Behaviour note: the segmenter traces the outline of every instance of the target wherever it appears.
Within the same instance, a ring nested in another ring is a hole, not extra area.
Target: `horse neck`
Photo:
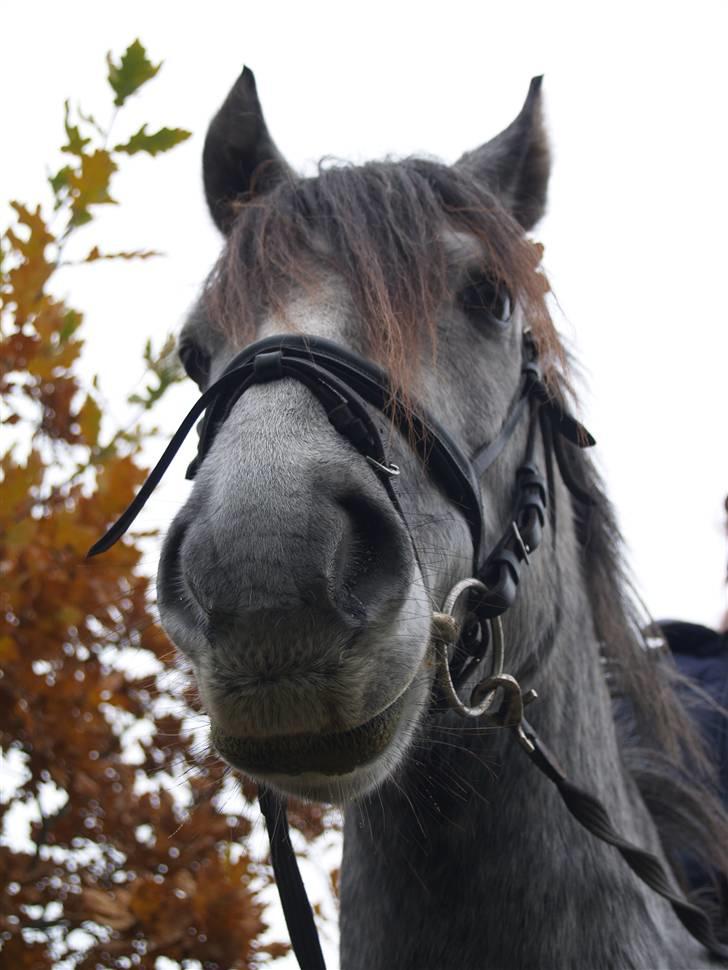
[[[342,877],[341,930],[342,970],[397,967],[401,970],[488,968],[639,968],[701,966],[700,952],[679,926],[667,904],[645,889],[613,849],[597,841],[572,819],[552,784],[531,764],[508,731],[477,731],[450,714],[426,722],[403,770],[365,803],[347,809]],[[622,835],[661,855],[656,829],[620,759],[611,706],[589,604],[574,558],[564,566],[563,552],[550,624],[535,623],[524,598],[506,625],[506,634],[539,636],[535,625],[550,629],[549,639],[538,644],[542,661],[525,687],[536,686],[540,698],[529,710],[529,720],[558,757],[569,776],[603,800]]]

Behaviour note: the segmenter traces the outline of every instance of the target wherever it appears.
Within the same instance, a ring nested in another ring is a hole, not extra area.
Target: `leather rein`
[[[197,455],[186,473],[192,479],[236,402],[251,386],[289,378],[304,384],[316,397],[334,428],[362,454],[386,491],[409,536],[419,566],[417,550],[395,487],[400,469],[388,460],[381,433],[366,405],[371,406],[404,432],[430,475],[465,518],[473,541],[473,577],[458,582],[432,620],[431,652],[436,664],[438,688],[451,708],[463,718],[479,718],[483,724],[510,729],[529,759],[556,787],[569,812],[592,834],[615,847],[638,877],[669,902],[684,927],[715,956],[728,961],[728,946],[717,940],[707,914],[677,893],[660,859],[620,837],[601,802],[569,780],[556,759],[524,716],[524,708],[538,697],[535,690],[523,691],[516,678],[504,672],[504,641],[500,617],[515,601],[522,569],[541,542],[552,488],[552,454],[564,483],[577,500],[590,506],[594,501],[572,477],[563,441],[582,448],[595,444],[593,437],[550,394],[539,367],[536,344],[528,331],[524,334],[522,372],[514,400],[497,436],[468,458],[440,424],[422,409],[410,411],[392,389],[387,374],[378,365],[324,338],[293,334],[276,335],[255,342],[239,353],[192,407],[129,507],[87,554],[91,557],[108,549],[129,529],[198,419],[203,415]],[[289,836],[285,799],[261,784],[258,795],[270,839],[272,864],[294,952],[302,970],[326,970],[317,930]],[[509,524],[490,552],[483,549],[484,519],[479,480],[500,454],[526,414],[529,419],[526,453],[516,475],[514,504]],[[488,654],[492,655],[490,673],[473,687],[466,702],[458,692]],[[468,626],[455,619],[457,604],[464,595],[481,636],[468,636]],[[546,478],[535,462],[539,431],[548,463]],[[551,525],[555,532],[555,508],[551,504]]]

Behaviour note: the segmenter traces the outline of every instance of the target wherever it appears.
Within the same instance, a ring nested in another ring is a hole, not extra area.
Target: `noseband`
[[[432,621],[432,648],[437,665],[439,689],[450,707],[463,717],[477,717],[495,726],[513,729],[519,744],[539,770],[555,784],[567,808],[588,831],[617,848],[629,866],[650,887],[669,901],[685,928],[714,955],[728,960],[728,948],[716,939],[708,915],[676,893],[659,859],[621,838],[598,799],[569,781],[555,758],[524,717],[524,707],[538,696],[534,690],[523,691],[515,678],[504,672],[504,645],[500,616],[515,602],[522,568],[539,545],[546,522],[548,496],[553,487],[551,459],[554,455],[563,481],[578,501],[589,506],[593,502],[572,475],[564,446],[564,439],[579,447],[593,446],[594,440],[551,394],[543,379],[533,338],[525,332],[520,383],[498,435],[468,458],[446,431],[422,408],[410,409],[394,391],[386,373],[374,363],[324,338],[292,334],[277,335],[255,342],[238,354],[190,410],[126,512],[87,553],[91,557],[111,547],[131,526],[199,417],[203,414],[197,456],[188,468],[187,477],[193,479],[235,403],[252,386],[291,378],[305,385],[317,398],[333,427],[363,456],[382,485],[409,535],[418,565],[417,550],[395,486],[400,470],[388,460],[380,430],[367,404],[404,433],[430,476],[467,521],[473,544],[473,577],[457,583]],[[258,794],[271,840],[272,862],[294,951],[303,970],[326,970],[313,918],[288,833],[285,802],[262,785]],[[516,475],[512,516],[491,551],[484,550],[484,515],[479,480],[501,453],[526,413],[529,419],[526,453]],[[464,595],[484,635],[469,639],[455,616],[457,601]],[[457,693],[490,651],[491,672],[471,690],[468,704]],[[539,429],[549,472],[545,479],[535,462]],[[553,503],[550,523],[555,526]]]
[[[422,408],[410,410],[392,388],[386,372],[376,364],[324,338],[293,334],[275,335],[253,343],[234,357],[218,380],[205,391],[190,410],[132,503],[105,535],[89,551],[90,557],[106,550],[126,532],[154,490],[198,418],[203,414],[197,456],[188,468],[186,477],[192,480],[237,400],[252,386],[290,378],[304,384],[318,400],[335,430],[363,455],[380,481],[410,533],[393,484],[400,470],[388,461],[380,430],[365,405],[372,406],[403,432],[422,460],[423,466],[467,521],[473,544],[473,575],[491,579],[480,607],[488,617],[502,614],[514,601],[521,565],[539,544],[545,515],[546,483],[533,463],[535,419],[550,426],[557,440],[562,436],[581,447],[595,444],[588,432],[557,403],[543,381],[533,338],[528,331],[524,336],[523,363],[520,382],[508,414],[497,436],[468,458],[444,428]],[[532,418],[528,453],[516,476],[517,496],[513,519],[503,537],[487,555],[483,547],[484,517],[479,480],[500,454],[530,406]],[[568,471],[562,446],[554,448],[563,477],[579,492]]]

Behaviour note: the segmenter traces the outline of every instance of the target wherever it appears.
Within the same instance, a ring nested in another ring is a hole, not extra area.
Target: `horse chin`
[[[246,738],[225,734],[212,725],[211,739],[216,752],[232,767],[286,795],[310,801],[344,804],[364,795],[384,782],[394,772],[404,756],[426,702],[430,687],[429,676],[417,676],[402,694],[376,715],[363,723],[341,732],[283,735],[266,738]]]

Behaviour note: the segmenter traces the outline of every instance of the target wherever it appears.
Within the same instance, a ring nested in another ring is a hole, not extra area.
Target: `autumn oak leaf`
[[[137,38],[127,49],[118,65],[114,64],[111,53],[107,54],[107,63],[109,68],[108,81],[115,94],[114,104],[119,107],[123,105],[128,97],[139,89],[142,85],[155,76],[161,66],[161,62],[155,66],[148,58],[144,47]]]
[[[70,104],[67,99],[64,103],[65,114],[64,121],[64,126],[67,138],[67,143],[61,147],[61,151],[70,154],[83,155],[85,146],[90,143],[90,139],[82,136],[78,126],[70,124]]]
[[[62,204],[61,194],[63,190],[68,189],[69,179],[73,171],[70,166],[64,166],[54,175],[49,177],[49,182],[56,199],[56,209]]]
[[[190,137],[191,132],[178,128],[173,129],[164,127],[153,133],[147,133],[145,124],[125,143],[116,145],[114,150],[132,155],[141,152],[145,152],[153,156],[166,151]]]
[[[19,323],[23,323],[42,301],[43,289],[54,268],[52,260],[47,257],[46,250],[55,240],[40,212],[40,206],[33,211],[18,202],[10,202],[11,206],[15,211],[19,223],[24,229],[23,235],[19,236],[11,229],[6,230],[5,237],[20,258],[16,266],[10,269],[3,279],[5,290],[2,299],[3,304],[16,303],[16,317]]]
[[[97,403],[91,396],[87,396],[79,410],[75,418],[80,428],[80,434],[84,443],[92,447],[98,445],[98,440],[101,421],[101,411]]]
[[[71,207],[72,212],[71,225],[81,225],[92,218],[88,210],[89,205],[106,204],[115,204],[109,193],[110,179],[117,167],[109,153],[104,150],[97,150],[91,155],[82,155],[81,171],[71,173],[68,178],[68,185],[73,197]]]

